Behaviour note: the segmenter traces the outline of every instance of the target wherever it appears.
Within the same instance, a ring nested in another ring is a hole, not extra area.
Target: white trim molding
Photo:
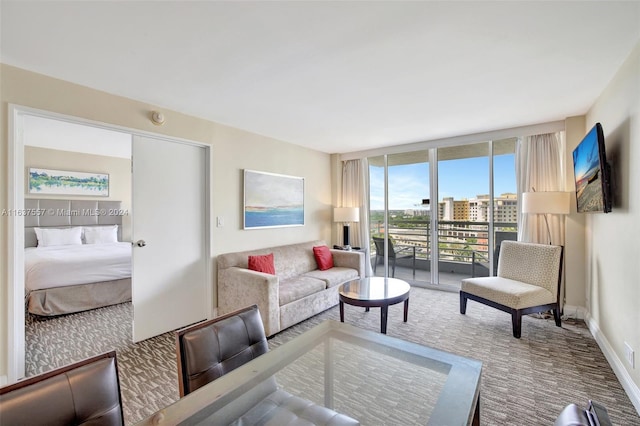
[[[636,385],[624,366],[623,362],[617,355],[605,336],[600,329],[598,324],[586,310],[586,323],[589,329],[610,365],[636,410],[640,415],[640,388]]]
[[[7,278],[8,278],[6,319],[8,324],[7,329],[7,380],[12,383],[25,376],[25,353],[24,286],[24,217],[20,214],[10,214],[8,218],[7,241]],[[23,130],[21,123],[23,112],[17,105],[9,104],[8,125],[8,206],[9,211],[17,212],[22,210],[24,206],[24,167]]]

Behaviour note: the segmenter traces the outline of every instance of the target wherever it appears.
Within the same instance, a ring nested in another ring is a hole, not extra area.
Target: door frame
[[[205,247],[206,265],[206,279],[209,284],[206,288],[208,318],[212,318],[214,313],[214,305],[212,279],[212,261],[211,256],[213,239],[211,221],[213,206],[212,201],[213,175],[212,171],[213,157],[213,150],[210,144],[183,139],[126,127],[14,104],[8,104],[8,174],[7,178],[8,192],[8,211],[20,211],[24,209],[25,168],[24,161],[23,116],[33,116],[81,125],[127,133],[134,135],[145,136],[167,141],[203,147],[205,151],[205,228],[203,232],[207,235]],[[7,279],[7,383],[14,383],[25,375],[25,314],[24,291],[24,217],[19,215],[8,215],[7,240]]]

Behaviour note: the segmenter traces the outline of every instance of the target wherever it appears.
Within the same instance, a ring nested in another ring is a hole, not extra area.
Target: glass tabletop
[[[394,278],[376,277],[369,277],[367,278],[352,281],[345,284],[340,288],[339,293],[344,296],[354,300],[367,301],[371,301],[393,299],[405,295],[410,291],[410,287],[408,283],[402,280]]]
[[[363,425],[396,424],[465,425],[479,422],[479,394],[482,363],[477,361],[334,321],[328,320],[190,394],[145,420],[139,425],[173,425],[228,424],[258,401],[254,396],[260,388],[275,381],[279,389],[358,420]]]

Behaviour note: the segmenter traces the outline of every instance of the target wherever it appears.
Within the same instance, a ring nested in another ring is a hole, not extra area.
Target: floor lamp
[[[351,249],[349,235],[351,222],[359,222],[359,207],[338,207],[334,209],[334,222],[339,222],[343,223],[343,248],[347,250]]]
[[[565,215],[570,213],[570,192],[550,191],[544,192],[526,192],[522,194],[522,212],[529,214],[542,214],[545,220],[549,240],[549,244],[552,244],[550,229],[547,217],[547,214],[558,214]]]

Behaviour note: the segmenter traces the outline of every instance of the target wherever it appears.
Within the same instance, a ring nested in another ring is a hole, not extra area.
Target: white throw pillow
[[[118,234],[117,236],[118,225],[111,225],[109,226],[87,227],[84,228],[84,235],[86,244],[97,244],[114,243],[118,242]]]
[[[43,243],[42,228],[34,227],[36,228],[33,228],[36,235],[37,240],[38,244],[36,245],[41,246]]]
[[[70,228],[34,228],[38,242],[38,247],[44,247],[68,245],[82,245],[82,227],[72,227]]]

